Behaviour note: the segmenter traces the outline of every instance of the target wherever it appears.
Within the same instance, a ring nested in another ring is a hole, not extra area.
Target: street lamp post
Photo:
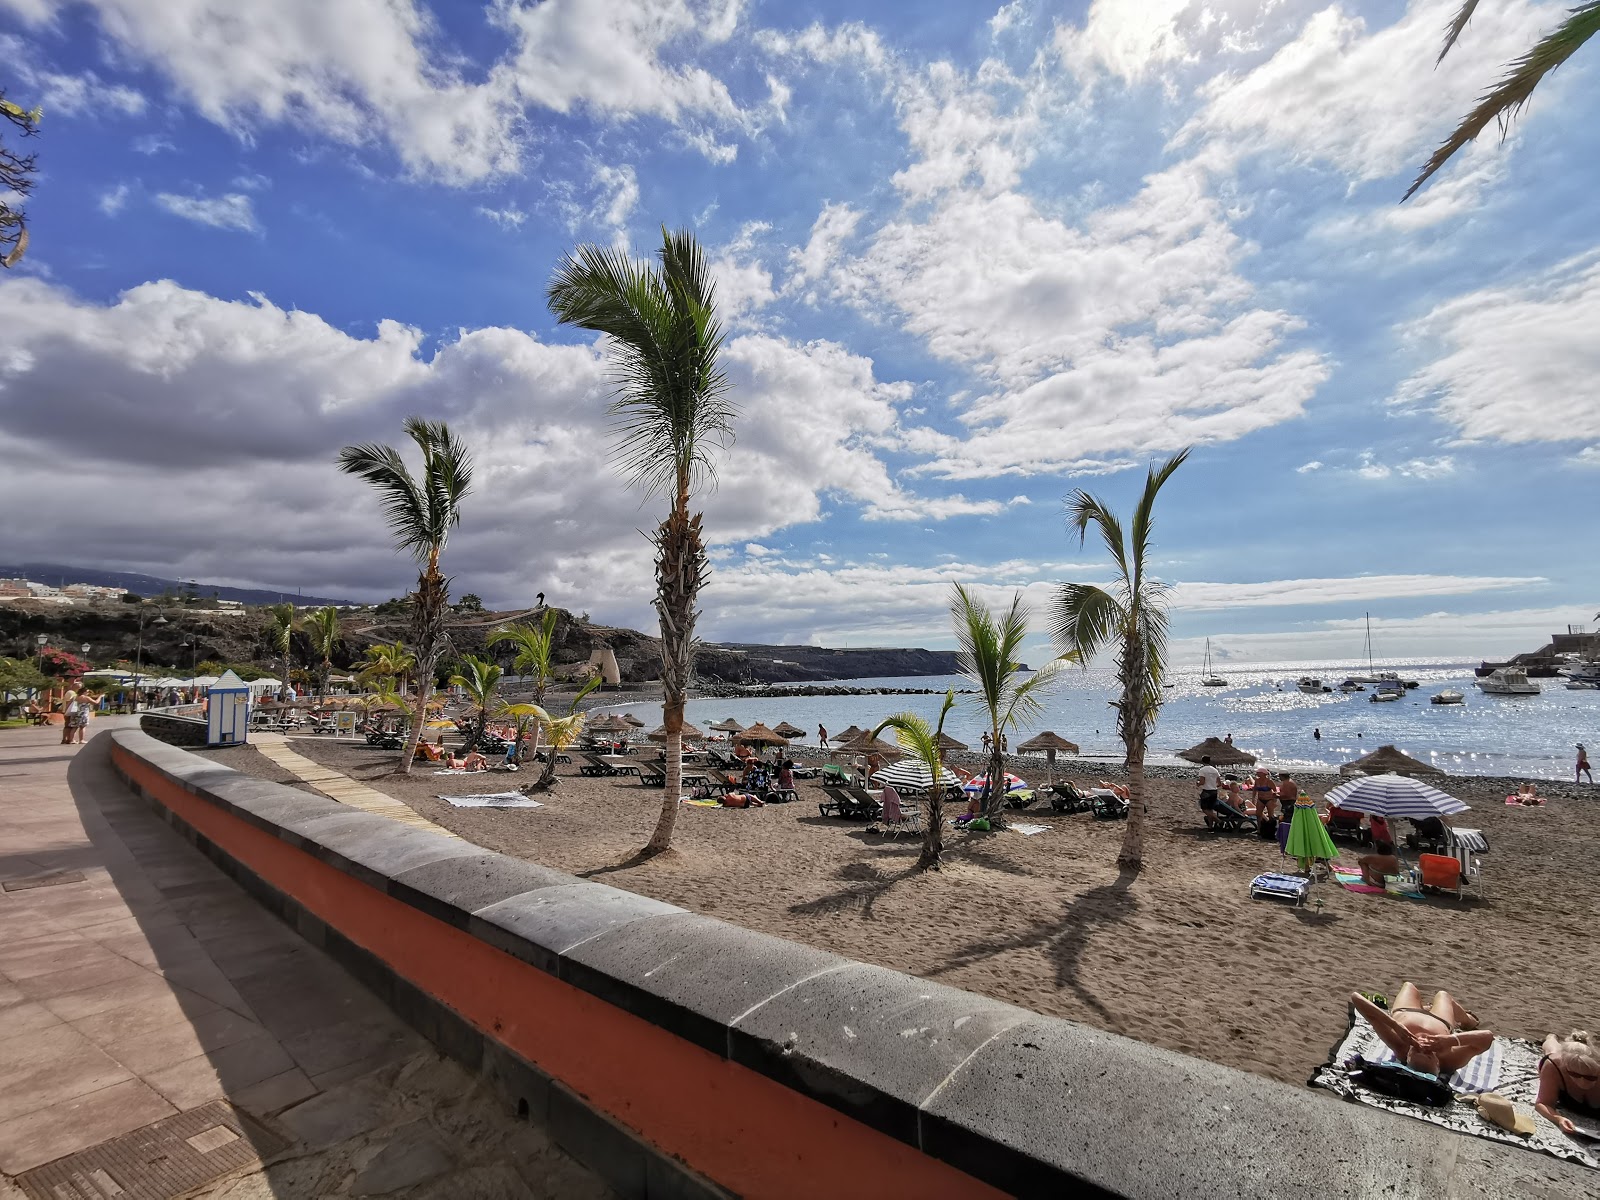
[[[136,670],[134,680],[134,697],[133,708],[137,713],[140,703],[142,676],[142,648],[143,634],[147,624],[154,626],[164,625],[168,623],[162,614],[158,612],[153,620],[141,614],[138,629],[138,639],[136,655]]]
[[[36,636],[37,653],[36,656],[36,665],[38,670],[42,673],[42,653],[49,641],[49,636],[45,634],[40,634]]]

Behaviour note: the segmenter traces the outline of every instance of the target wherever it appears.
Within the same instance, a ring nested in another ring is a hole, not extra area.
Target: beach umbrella
[[[880,770],[873,779],[878,785],[889,784],[898,790],[926,792],[932,788],[933,777],[922,762],[908,757]],[[940,781],[945,787],[954,788],[961,786],[961,778],[946,768],[941,767]]]
[[[1079,753],[1079,746],[1063,738],[1051,731],[1045,731],[1020,744],[1017,748],[1019,753],[1045,753],[1051,782],[1053,783],[1053,769],[1057,752],[1062,752],[1075,755]]]
[[[630,712],[621,715],[621,719],[631,727],[636,729],[645,727],[647,723]]]
[[[1210,757],[1213,766],[1254,765],[1257,760],[1255,756],[1215,737],[1210,737],[1195,746],[1179,752],[1177,756],[1198,764],[1205,757]]]
[[[867,732],[852,724],[848,729],[834,735],[831,740],[834,746],[842,746],[846,743],[861,736]]]
[[[903,752],[897,747],[878,738],[871,737],[868,731],[858,731],[856,736],[841,742],[830,751],[831,755],[865,755],[877,754],[882,757],[896,759],[903,757]]]
[[[788,739],[759,722],[732,736],[735,742],[743,742],[748,744],[771,745],[788,745]]]
[[[1335,787],[1326,794],[1326,801],[1340,808],[1388,819],[1405,819],[1420,820],[1451,815],[1467,810],[1469,805],[1420,780],[1405,776],[1389,774],[1364,776]]]
[[[698,740],[703,739],[704,735],[702,731],[690,723],[685,722],[682,729],[682,737],[686,740]],[[663,725],[647,734],[648,739],[665,743],[668,737],[665,725]]]
[[[970,794],[976,794],[982,791],[987,784],[987,776],[979,774],[969,779],[963,787],[964,791]],[[1007,792],[1027,788],[1027,782],[1010,772],[1004,775],[1004,785]]]
[[[787,722],[782,722],[774,727],[774,732],[789,740],[805,737],[806,731]]]
[[[1378,749],[1359,759],[1341,766],[1341,774],[1390,775],[1415,776],[1422,775],[1443,777],[1447,773],[1440,768],[1417,760],[1401,752],[1394,745],[1382,745]]]
[[[732,717],[726,718],[722,721],[710,724],[708,728],[715,731],[736,734],[742,731],[743,727],[736,721]]]

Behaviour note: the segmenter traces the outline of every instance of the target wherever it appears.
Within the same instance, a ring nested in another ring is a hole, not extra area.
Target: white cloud
[[[1456,468],[1454,458],[1447,455],[1428,458],[1414,458],[1394,463],[1381,462],[1374,451],[1361,452],[1353,471],[1358,477],[1370,481],[1378,481],[1396,477],[1429,480],[1437,479],[1454,474]]]
[[[989,27],[992,35],[998,35],[1008,30],[1024,18],[1025,12],[1023,0],[1011,0],[994,12],[989,21]]]
[[[720,250],[711,261],[711,269],[715,280],[719,312],[730,322],[735,322],[771,303],[776,298],[772,274],[753,254],[757,238],[769,232],[771,227],[766,222],[750,222],[743,225],[734,240]]]
[[[168,212],[183,219],[221,229],[248,232],[259,232],[250,196],[239,193],[231,193],[218,197],[186,196],[163,192],[155,195],[155,202]]]
[[[1304,474],[1314,472],[1323,468],[1324,464],[1316,459],[1305,463],[1296,469],[1298,473]]]
[[[98,207],[105,216],[115,216],[123,209],[130,193],[129,185],[123,183],[101,194],[98,201]]]
[[[145,111],[146,98],[135,89],[119,84],[106,84],[92,69],[76,75],[54,72],[38,66],[39,52],[18,36],[0,34],[0,54],[15,77],[13,84],[21,84],[30,95],[29,107],[37,105],[54,116],[137,116]],[[30,14],[25,10],[20,14],[27,20]]]
[[[133,149],[137,152],[149,156],[154,156],[164,152],[175,152],[176,147],[170,140],[158,134],[145,134],[135,138],[131,144]]]
[[[474,211],[507,231],[519,229],[527,218],[527,213],[509,204],[497,209],[479,205]]]
[[[243,191],[260,191],[270,188],[272,183],[271,178],[259,173],[246,173],[235,177],[232,182],[232,186]]]
[[[593,215],[598,222],[621,234],[639,202],[640,190],[635,169],[629,164],[614,165],[596,163],[593,169],[593,180],[601,195]]]
[[[1320,606],[1374,602],[1380,600],[1462,595],[1501,590],[1525,589],[1548,582],[1541,577],[1494,577],[1416,574],[1412,575],[1383,575],[1224,583],[1180,582],[1171,590],[1174,610],[1215,611],[1244,608],[1299,606]]]
[[[863,214],[845,203],[826,203],[813,224],[807,245],[790,251],[791,275],[785,286],[787,291],[801,289],[822,279],[836,263],[844,245],[854,234]]]
[[[1591,441],[1600,438],[1600,407],[1593,396],[1600,370],[1600,253],[1589,253],[1518,284],[1489,287],[1446,301],[1404,330],[1413,352],[1435,356],[1403,382],[1393,399],[1399,404],[1429,408],[1467,440],[1505,443]]]
[[[1570,460],[1574,465],[1592,468],[1600,468],[1600,445],[1593,445],[1584,448],[1575,455]]]

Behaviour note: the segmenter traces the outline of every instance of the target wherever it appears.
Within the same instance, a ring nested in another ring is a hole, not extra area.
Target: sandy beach
[[[1043,834],[948,832],[946,866],[934,874],[914,872],[917,844],[868,834],[862,825],[818,816],[819,784],[801,782],[801,802],[750,810],[682,808],[673,852],[635,867],[619,866],[646,842],[663,796],[631,779],[587,779],[562,766],[559,784],[536,810],[457,809],[435,796],[506,790],[530,777],[493,773],[445,778],[422,764],[411,778],[393,776],[394,753],[301,736],[294,750],[365,781],[478,844],[744,925],[1292,1083],[1303,1083],[1344,1031],[1349,990],[1393,992],[1404,979],[1453,992],[1498,1033],[1539,1038],[1551,1030],[1595,1026],[1592,980],[1600,975],[1600,952],[1579,932],[1594,927],[1600,906],[1592,881],[1600,840],[1594,823],[1600,794],[1553,787],[1547,808],[1510,808],[1502,802],[1512,783],[1497,778],[1449,779],[1440,783],[1473,807],[1457,823],[1483,829],[1493,849],[1484,859],[1484,898],[1405,900],[1317,884],[1310,904],[1297,910],[1247,898],[1250,877],[1285,866],[1275,843],[1204,830],[1191,776],[1152,778],[1145,868],[1120,876],[1114,863],[1123,825],[1052,814],[1042,801],[1018,819],[1050,826]],[[217,762],[281,781],[284,771],[248,747],[209,753]],[[1043,781],[1046,768],[1036,759],[1012,759],[1025,779]],[[1338,781],[1332,776],[1306,776],[1306,790],[1318,798]]]

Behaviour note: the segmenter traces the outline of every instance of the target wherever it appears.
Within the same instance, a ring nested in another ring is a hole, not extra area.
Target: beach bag
[[[1372,1062],[1359,1057],[1354,1060],[1356,1069],[1352,1073],[1353,1078],[1366,1087],[1392,1097],[1416,1103],[1437,1107],[1449,1104],[1454,1100],[1454,1091],[1436,1076],[1424,1073],[1397,1061]]]

